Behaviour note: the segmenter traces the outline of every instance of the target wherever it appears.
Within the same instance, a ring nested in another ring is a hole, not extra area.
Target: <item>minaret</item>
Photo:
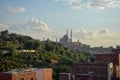
[[[68,36],[68,28],[66,31],[66,35]]]
[[[72,30],[71,28],[70,37],[72,43]]]
[[[45,41],[45,38],[43,36],[43,41]]]
[[[58,40],[56,37],[56,42],[57,44]]]

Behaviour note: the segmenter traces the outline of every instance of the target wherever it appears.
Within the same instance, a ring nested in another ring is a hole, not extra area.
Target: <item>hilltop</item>
[[[88,62],[86,61],[93,62],[95,58],[96,57],[92,54],[88,53],[80,53],[72,51],[69,48],[63,47],[63,45],[59,43],[48,40],[44,41],[37,40],[32,38],[33,37],[18,34],[14,33],[9,33],[9,31],[7,30],[5,31],[1,31],[0,40],[0,72],[3,72],[8,71],[13,69],[26,68],[30,67],[39,68],[45,68],[50,67],[48,68],[53,68],[53,78],[56,79],[57,79],[57,75],[61,72],[71,72],[72,68],[71,67],[72,64],[78,62]],[[7,53],[3,53],[3,51],[8,51]],[[34,52],[31,52],[31,50],[34,50]],[[23,50],[27,50],[27,52],[25,51]]]

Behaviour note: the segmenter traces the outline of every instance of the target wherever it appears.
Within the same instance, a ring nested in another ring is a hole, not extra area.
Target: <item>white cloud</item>
[[[8,26],[3,24],[0,24],[0,31],[7,30]]]
[[[111,31],[107,29],[96,31],[90,31],[83,29],[79,29],[78,31],[77,29],[76,37],[80,38],[81,39],[103,39],[104,40],[106,38],[111,39],[120,38],[120,35],[117,35],[120,33],[115,32],[111,32]]]
[[[74,6],[70,6],[70,8],[75,9],[82,9],[81,6],[76,6],[78,5]]]
[[[107,33],[111,32],[107,29],[105,29],[98,32],[102,33]]]
[[[6,8],[12,13],[22,13],[26,11],[24,7],[21,7],[13,8],[9,6]]]
[[[47,32],[51,31],[46,23],[35,18],[31,18],[33,19],[30,19],[28,23],[26,25],[32,28],[37,31],[43,31]]]
[[[120,44],[120,33],[119,32],[115,32],[108,30],[110,29],[105,29],[101,30],[91,31],[84,29],[80,29],[74,32],[75,35],[74,40],[79,39],[82,43],[89,44],[92,46],[115,46]]]
[[[52,31],[48,26],[47,23],[44,22],[35,18],[30,19],[28,22],[27,22],[23,24],[10,24],[8,25],[0,24],[0,31],[7,30],[11,31],[9,32],[14,32],[19,34],[28,35],[38,39],[43,38],[43,36],[46,37],[50,37],[47,35],[50,35]]]
[[[89,31],[84,29],[81,29],[77,30],[77,32],[76,36],[82,39],[85,39],[96,38],[96,32]]]
[[[89,8],[96,8],[100,9],[111,8],[120,7],[120,0],[56,0],[56,2],[66,2],[70,8],[75,9]]]
[[[35,18],[30,19],[27,23],[23,24],[17,24],[15,25],[11,24],[13,25],[9,25],[8,24],[9,28],[7,28],[13,31],[19,30],[18,31],[20,30],[21,31],[26,31],[24,32],[29,31],[27,32],[32,31],[33,31],[37,32],[35,31],[40,32],[47,32],[51,31],[51,30],[46,23]]]
[[[78,32],[82,34],[87,34],[89,32],[87,30],[83,29],[79,29]]]

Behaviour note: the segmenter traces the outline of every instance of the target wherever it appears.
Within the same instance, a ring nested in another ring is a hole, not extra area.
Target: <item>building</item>
[[[116,65],[120,65],[120,54],[116,53],[111,53],[109,54],[96,54],[96,61],[99,62],[108,62],[113,63],[114,67]]]
[[[72,80],[120,80],[120,48],[118,48],[113,50],[112,49],[113,53],[107,54],[96,54],[96,61],[93,63],[89,63],[91,62],[87,63],[74,63],[73,65],[73,69],[71,74]],[[61,78],[64,78],[65,74],[61,74],[63,75],[60,75],[59,80],[64,80]],[[69,80],[68,78],[67,80]]]
[[[60,40],[60,43],[65,47],[67,47],[74,51],[81,52],[87,52],[95,54],[99,54],[104,53],[102,54],[106,53],[110,53],[113,51],[110,51],[114,48],[112,47],[106,47],[108,48],[100,47],[91,47],[90,45],[84,44],[82,43],[78,40],[74,42],[72,38],[73,34],[71,29],[70,34],[70,35],[69,37],[68,30],[67,28],[66,33]]]
[[[34,68],[30,69],[22,69],[14,70],[6,72],[0,73],[0,80],[52,80],[52,69],[50,68],[43,68],[39,69],[37,68]]]
[[[111,74],[112,70],[111,72],[112,68],[112,65],[111,67],[109,63],[76,63],[74,64],[73,65],[73,73],[72,73],[74,77],[74,80],[111,80],[112,72]]]
[[[66,33],[60,40],[61,43],[65,43],[72,42],[72,31],[71,29],[70,37],[69,39],[68,30],[67,28]]]
[[[71,75],[70,75],[66,73],[62,74],[64,73],[60,73],[59,76],[59,80],[111,80],[113,76],[113,66],[109,63],[75,63],[74,62],[72,71]],[[71,77],[68,77],[69,76]]]
[[[50,68],[39,68],[41,69],[37,69],[35,70],[36,74],[36,80],[52,80],[52,69]]]
[[[22,70],[14,70],[7,72],[0,73],[0,80],[36,80],[36,75],[35,77],[36,74],[33,69],[26,69],[28,70],[24,69],[20,69]]]
[[[96,62],[103,62],[106,63],[104,62],[111,63],[113,66],[113,78],[112,76],[113,80],[120,80],[120,47],[116,47],[118,48],[116,49],[111,50],[114,52],[110,54],[96,54]]]
[[[71,80],[71,74],[69,73],[60,73],[59,76],[59,80]]]

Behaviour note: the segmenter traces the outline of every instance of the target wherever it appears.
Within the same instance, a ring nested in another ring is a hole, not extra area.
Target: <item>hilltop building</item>
[[[63,38],[60,39],[60,42],[63,43],[67,43],[72,42],[72,31],[71,29],[70,38],[69,37],[68,30],[67,28],[66,33],[63,37]]]
[[[66,33],[60,40],[60,43],[65,47],[67,47],[71,49],[72,50],[79,52],[88,52],[96,54],[103,53],[109,53],[113,52],[111,50],[114,48],[112,47],[105,48],[101,47],[92,47],[89,45],[84,44],[79,41],[79,40],[75,42],[73,42],[72,35],[73,37],[72,29],[70,32],[70,36],[69,38],[68,30],[67,28]]]

